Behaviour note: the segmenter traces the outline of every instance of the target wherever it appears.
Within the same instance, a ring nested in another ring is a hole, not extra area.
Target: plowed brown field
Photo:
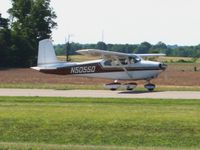
[[[98,84],[102,84],[112,82],[112,80],[101,79],[89,78],[82,77],[66,76],[55,75],[43,74],[29,68],[25,69],[19,68],[21,69],[1,69],[0,72],[0,84],[15,84],[32,83],[36,84],[38,83],[43,84],[41,83],[56,84],[67,84],[84,85],[88,84],[89,85]],[[200,64],[170,64],[169,66],[168,64],[168,69],[164,72],[156,79],[155,78],[152,82],[158,85],[166,85],[187,86],[200,86]],[[194,66],[196,66],[198,70],[199,71],[194,72]],[[143,83],[143,81],[139,81],[139,83]]]

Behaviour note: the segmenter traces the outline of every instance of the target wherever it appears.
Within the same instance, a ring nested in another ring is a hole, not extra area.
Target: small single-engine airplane
[[[167,66],[163,63],[145,60],[141,57],[162,56],[166,54],[130,54],[115,52],[100,50],[94,49],[90,49],[78,50],[77,52],[84,55],[100,56],[102,59],[92,61],[78,62],[62,62],[57,59],[51,40],[45,39],[39,42],[39,46],[37,66],[31,68],[39,71],[43,73],[53,74],[66,75],[71,75],[87,77],[104,78],[108,79],[112,79],[115,81],[112,83],[106,84],[105,87],[111,90],[115,90],[122,86],[129,90],[133,90],[137,85],[136,83],[132,83],[122,84],[117,81],[120,80],[146,80],[147,82],[145,88],[152,92],[155,88],[155,84],[150,83],[150,80],[157,77],[161,72],[165,70]]]

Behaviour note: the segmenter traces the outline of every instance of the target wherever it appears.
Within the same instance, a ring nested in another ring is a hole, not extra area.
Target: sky
[[[200,0],[51,0],[51,6],[57,14],[57,19],[55,20],[58,24],[57,28],[53,30],[52,36],[55,44],[64,43],[70,34],[70,41],[82,43],[96,43],[102,40],[107,43],[134,44],[138,44],[145,41],[155,44],[161,41],[167,44],[174,45],[172,44],[185,45],[195,45],[200,44]],[[8,16],[7,9],[11,7],[10,0],[0,0],[0,13],[2,13],[4,18]]]

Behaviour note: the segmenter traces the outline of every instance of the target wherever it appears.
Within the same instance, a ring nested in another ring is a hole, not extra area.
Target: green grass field
[[[24,89],[47,89],[64,90],[109,90],[105,88],[103,83],[101,84],[89,85],[85,85],[67,84],[38,84],[28,83],[16,84],[14,83],[10,84],[6,84],[0,83],[0,88]],[[156,86],[158,87],[154,90],[157,91],[200,91],[200,87],[198,86]],[[144,87],[143,85],[139,85],[135,90],[136,91],[147,91]],[[118,89],[121,90],[125,90],[122,88]]]
[[[171,149],[175,150],[190,149],[200,149],[200,100],[169,100],[165,99],[161,100],[149,99],[105,99],[83,98],[57,98],[23,97],[0,97],[0,149],[72,149],[76,150],[111,149],[115,150],[120,149],[154,150],[166,150]]]

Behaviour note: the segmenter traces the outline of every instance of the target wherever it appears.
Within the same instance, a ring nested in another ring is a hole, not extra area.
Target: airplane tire
[[[112,88],[109,90],[114,91],[118,90],[116,89],[118,88]]]
[[[154,91],[155,87],[156,87],[155,84],[149,83],[144,86],[147,90],[151,92]]]
[[[128,83],[124,85],[126,88],[126,90],[130,91],[136,88],[137,84],[138,83]]]
[[[110,90],[113,91],[117,90],[121,85],[121,83],[108,83],[110,84],[105,84],[105,87]]]
[[[132,91],[134,89],[132,88],[127,88],[128,91]]]

